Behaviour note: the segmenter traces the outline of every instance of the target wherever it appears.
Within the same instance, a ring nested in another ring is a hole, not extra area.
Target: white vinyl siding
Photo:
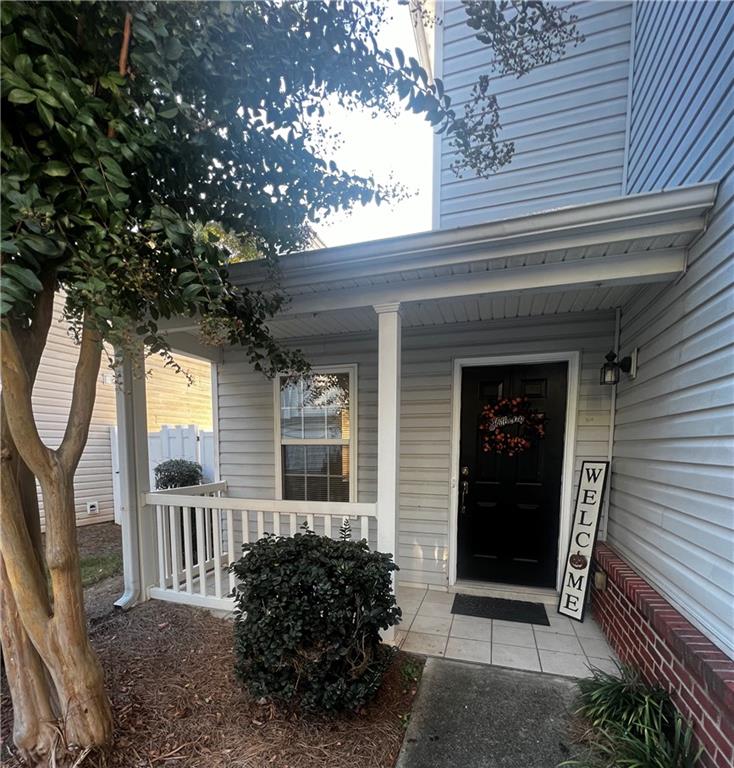
[[[613,341],[614,316],[607,312],[538,319],[531,318],[477,323],[458,323],[428,328],[404,330],[402,355],[399,561],[402,581],[446,587],[448,578],[451,401],[453,358],[578,350],[582,352],[576,450],[577,473],[584,458],[607,458],[610,415],[610,391],[598,385],[598,369]],[[272,382],[250,368],[240,351],[229,349],[218,369],[221,473],[233,495],[258,498],[275,498],[274,443]],[[372,334],[338,336],[298,343],[313,366],[357,363],[359,367],[358,386],[358,502],[376,501],[377,338]]]
[[[114,520],[112,451],[110,428],[116,425],[116,385],[104,354],[97,382],[96,399],[87,443],[75,475],[74,483],[76,519],[78,526]],[[146,384],[149,432],[157,432],[162,425],[194,424],[203,429],[212,429],[211,363],[176,354],[176,358],[193,379],[191,386],[183,374],[177,374],[157,356],[146,359],[146,370],[150,373]],[[33,407],[41,438],[50,448],[57,448],[63,437],[71,404],[75,368],[78,358],[79,348],[67,331],[69,325],[62,318],[64,293],[59,293],[54,304],[54,315],[33,392]],[[87,515],[86,502],[98,502],[98,514]],[[43,506],[39,489],[39,500],[43,516]]]
[[[114,516],[112,489],[112,462],[110,438],[110,427],[116,424],[116,397],[115,386],[110,377],[111,373],[103,364],[98,380],[95,404],[87,443],[76,472],[74,485],[77,524],[85,524],[112,520]],[[33,407],[41,439],[51,448],[57,448],[63,437],[71,404],[75,368],[78,357],[78,348],[67,332],[68,324],[62,320],[62,298],[58,295],[54,307],[54,316],[33,391]],[[98,514],[91,516],[86,513],[86,503],[92,501],[99,502]],[[43,516],[43,506],[39,489],[39,500]]]
[[[598,368],[613,340],[614,322],[612,313],[589,313],[534,319],[530,318],[478,323],[459,323],[404,332],[401,407],[400,530],[400,578],[405,582],[445,587],[448,582],[448,530],[449,526],[452,382],[454,359],[461,358],[581,351],[579,399],[577,406],[576,462],[574,487],[582,459],[606,459],[609,443],[610,391],[598,385]]]
[[[230,494],[241,497],[269,499],[276,498],[276,490],[273,384],[263,374],[253,370],[240,351],[235,348],[227,348],[218,369],[218,388],[221,479],[227,480]],[[328,344],[314,341],[298,344],[313,366],[357,365],[357,408],[355,428],[358,442],[357,451],[356,502],[375,502],[376,496],[377,339],[361,339],[357,344],[347,336],[330,340]]]
[[[488,179],[478,178],[467,172],[459,179],[449,168],[455,156],[447,137],[440,138],[436,228],[447,229],[617,196],[622,190],[629,65],[631,4],[614,2],[580,2],[571,7],[586,41],[576,47],[570,46],[562,60],[536,69],[522,77],[492,77],[489,90],[497,95],[503,129],[501,138],[515,142],[513,161]],[[481,73],[492,73],[491,50],[476,39],[474,31],[466,25],[466,14],[458,0],[445,0],[444,25],[438,34],[442,41],[439,73],[459,115],[470,95],[470,89]]]
[[[633,381],[623,379],[618,390],[608,541],[719,646],[734,657],[734,294],[734,195],[731,61],[734,8],[728,3],[642,3],[638,6],[635,98],[633,102],[629,178],[630,192],[708,180],[720,180],[717,202],[706,231],[691,248],[687,272],[674,286],[649,287],[622,310],[621,352],[639,347],[638,377]]]
[[[148,432],[157,432],[162,426],[195,425],[200,429],[209,431],[213,429],[212,388],[212,364],[208,361],[174,353],[175,360],[183,367],[183,372],[177,373],[174,368],[165,366],[165,361],[157,355],[146,358],[146,369],[148,373],[146,384],[146,396]]]

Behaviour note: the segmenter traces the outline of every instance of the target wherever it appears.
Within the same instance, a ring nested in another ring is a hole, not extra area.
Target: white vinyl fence
[[[202,467],[204,484],[214,482],[217,478],[215,443],[214,432],[200,429],[194,425],[178,425],[176,426],[164,426],[157,432],[149,432],[148,437],[150,488],[155,489],[154,468],[162,462],[171,459],[180,458],[198,462]],[[116,426],[111,426],[110,435],[112,452],[113,492],[115,515],[116,522],[120,522],[121,499],[120,472]]]

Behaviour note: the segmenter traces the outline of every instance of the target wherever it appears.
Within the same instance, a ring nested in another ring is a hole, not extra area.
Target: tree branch
[[[71,407],[65,433],[57,452],[60,464],[68,472],[74,472],[86,444],[96,396],[97,380],[101,364],[102,342],[99,332],[92,328],[85,317],[79,355],[76,367]]]
[[[13,440],[23,461],[37,478],[49,477],[53,464],[53,452],[45,446],[39,435],[32,408],[32,382],[14,333],[9,327],[4,327],[1,333],[0,359],[2,368],[4,412]]]
[[[131,35],[132,14],[128,11],[125,16],[123,31],[123,36],[119,55],[118,66],[118,73],[123,77],[127,76],[129,46]],[[115,134],[115,128],[110,124],[107,131],[108,138],[114,138]]]
[[[42,652],[47,625],[51,613],[45,576],[38,562],[24,519],[17,486],[11,473],[6,471],[4,455],[0,475],[0,489],[2,496],[0,507],[0,548],[14,598],[20,614],[23,625],[37,648]]]

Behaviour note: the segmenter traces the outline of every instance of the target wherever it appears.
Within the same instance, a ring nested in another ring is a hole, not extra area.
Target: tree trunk
[[[54,686],[59,705],[66,745],[77,747],[100,746],[109,742],[112,731],[112,716],[101,667],[89,641],[84,607],[77,539],[73,483],[73,474],[60,466],[51,483],[41,482],[47,522],[47,538],[46,553],[54,600],[52,617],[49,625],[46,651],[42,654]]]
[[[33,765],[46,763],[55,750],[58,736],[55,726],[57,718],[51,689],[45,667],[23,627],[8,580],[4,564],[0,557],[0,610],[2,617],[0,628],[0,639],[2,643],[4,663],[13,705],[13,739],[16,746],[27,762]]]
[[[100,335],[85,325],[76,369],[71,411],[60,449],[52,450],[42,444],[33,415],[31,393],[50,323],[54,281],[49,278],[50,289],[39,297],[36,320],[26,328],[5,327],[2,331],[2,364],[3,392],[0,400],[2,435],[2,458],[0,520],[0,595],[4,620],[0,634],[14,709],[14,740],[21,754],[32,765],[62,765],[66,756],[80,749],[108,744],[112,733],[112,717],[101,668],[88,639],[76,531],[73,477],[88,436],[101,358]],[[41,486],[46,520],[46,547],[42,552],[35,477]],[[50,578],[50,594],[45,570]]]

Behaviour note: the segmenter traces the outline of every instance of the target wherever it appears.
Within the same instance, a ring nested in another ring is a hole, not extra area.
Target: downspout
[[[612,463],[616,412],[617,384],[611,388],[609,433],[608,442],[607,459],[610,468],[609,475],[609,486],[606,493],[603,535],[600,539],[606,542],[611,494]],[[619,355],[621,331],[621,307],[617,306],[615,315],[614,351]]]
[[[115,601],[114,606],[124,609],[130,608],[138,602],[141,591],[138,520],[138,497],[136,477],[135,434],[135,421],[133,393],[133,366],[129,356],[118,351],[116,355],[119,362],[118,372],[122,381],[118,382],[117,397],[117,432],[121,498],[121,527],[124,593]]]

